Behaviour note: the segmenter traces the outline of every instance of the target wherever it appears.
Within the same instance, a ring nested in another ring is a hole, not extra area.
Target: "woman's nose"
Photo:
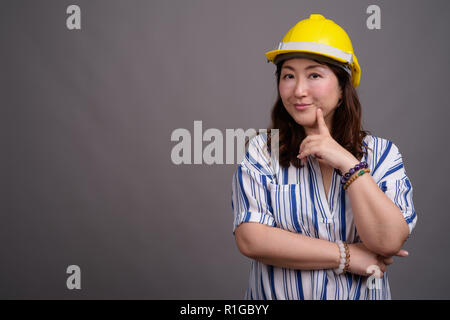
[[[307,84],[304,82],[306,81],[297,81],[297,82],[294,89],[294,95],[297,97],[301,97],[306,95],[307,93]]]

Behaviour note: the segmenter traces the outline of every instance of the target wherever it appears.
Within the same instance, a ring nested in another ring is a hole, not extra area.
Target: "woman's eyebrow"
[[[324,68],[324,66],[319,64],[313,64],[315,65],[310,65],[305,68],[305,70],[307,70],[320,67]],[[285,66],[282,67],[288,69],[289,69],[293,71],[295,71],[295,68],[294,68],[289,65],[285,65]]]
[[[296,70],[292,67],[288,65],[284,65],[283,68],[284,70],[284,68],[289,69],[294,71]]]
[[[311,65],[305,68],[305,70],[306,70],[319,67],[320,68],[324,68],[324,65],[318,64],[314,64],[316,65]]]

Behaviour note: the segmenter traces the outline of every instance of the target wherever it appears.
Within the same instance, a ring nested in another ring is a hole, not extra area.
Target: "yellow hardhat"
[[[319,14],[311,14],[309,18],[300,21],[292,28],[286,34],[276,50],[270,51],[265,54],[269,62],[277,63],[280,55],[288,53],[304,53],[317,55],[328,58],[328,60],[337,61],[346,69],[351,71],[353,85],[355,88],[359,85],[361,73],[361,69],[354,53],[351,41],[344,29],[343,29],[333,21]]]

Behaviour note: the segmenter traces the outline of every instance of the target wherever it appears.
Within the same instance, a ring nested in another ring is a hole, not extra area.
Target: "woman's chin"
[[[313,127],[315,122],[315,117],[314,120],[311,116],[311,119],[308,119],[304,117],[300,118],[296,117],[295,119],[294,117],[295,122],[299,125],[305,127]]]

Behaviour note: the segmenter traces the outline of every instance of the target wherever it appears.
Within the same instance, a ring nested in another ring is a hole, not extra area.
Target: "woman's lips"
[[[294,104],[294,105],[297,111],[298,110],[304,110],[308,108],[311,104]]]

